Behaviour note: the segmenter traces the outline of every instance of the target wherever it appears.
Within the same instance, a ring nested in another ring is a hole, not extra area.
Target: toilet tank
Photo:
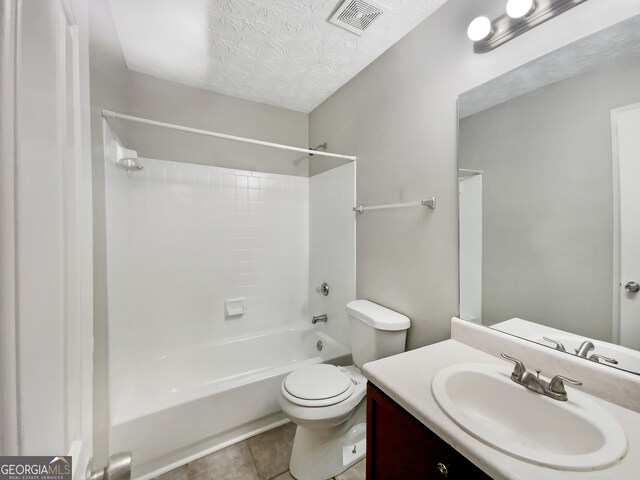
[[[354,364],[359,367],[368,362],[404,352],[406,343],[406,333],[410,325],[410,319],[404,315],[367,300],[355,300],[347,304],[346,309],[349,318],[350,342]]]

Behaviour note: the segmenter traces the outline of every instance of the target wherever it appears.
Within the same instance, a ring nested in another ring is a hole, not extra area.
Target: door
[[[0,449],[3,455],[72,455],[74,478],[83,478],[86,465],[92,454],[92,220],[88,80],[88,2],[68,0],[6,0],[1,3],[0,52],[0,130],[3,144],[0,150],[0,184],[2,188],[0,224],[2,271],[0,278],[0,301],[3,319],[0,335],[2,399],[0,410],[2,420]]]
[[[615,259],[614,272],[620,272],[614,276],[614,302],[619,308],[619,339],[621,345],[635,349],[640,349],[640,150],[640,104],[637,104],[612,111],[612,116],[614,159],[614,189],[616,201],[614,216],[618,218],[613,231],[619,234],[619,241],[615,242],[614,248],[619,248],[619,255],[614,255]]]

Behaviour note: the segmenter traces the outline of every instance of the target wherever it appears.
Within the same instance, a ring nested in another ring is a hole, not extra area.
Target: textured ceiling
[[[342,0],[109,0],[125,60],[129,69],[225,94],[307,113],[318,105],[443,4],[447,0],[382,0],[387,9],[362,35],[358,36],[327,21]]]
[[[546,86],[599,68],[610,67],[640,60],[640,16],[636,16],[570,44],[477,87],[461,95],[459,101],[459,118],[464,118],[519,96]]]

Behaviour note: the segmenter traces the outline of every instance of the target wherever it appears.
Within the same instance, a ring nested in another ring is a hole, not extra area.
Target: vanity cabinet
[[[450,480],[463,479],[483,480],[489,477],[369,381],[367,395],[367,441],[366,474],[367,480],[415,480],[441,479],[445,478]]]

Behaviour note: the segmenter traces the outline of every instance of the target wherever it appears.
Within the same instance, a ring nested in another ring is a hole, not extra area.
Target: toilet
[[[343,367],[326,364],[318,364],[302,367],[289,374],[282,382],[279,402],[283,411],[297,426],[290,463],[290,472],[298,480],[326,480],[344,471],[364,457],[366,442],[366,379],[359,370],[364,363],[403,352],[405,348],[406,333],[410,325],[408,317],[367,300],[356,300],[347,304],[346,309],[349,321],[350,341],[354,365]]]

